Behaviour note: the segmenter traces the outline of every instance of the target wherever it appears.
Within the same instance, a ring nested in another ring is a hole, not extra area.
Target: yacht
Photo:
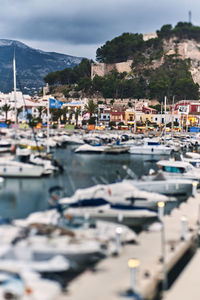
[[[198,186],[200,182],[200,170],[199,170],[193,166],[188,162],[181,161],[167,160],[161,160],[157,162],[157,165],[160,170],[162,170],[166,178],[177,179],[187,179],[192,180],[198,182]]]
[[[129,152],[132,154],[139,154],[150,155],[148,154],[155,155],[170,155],[172,151],[172,148],[164,145],[160,144],[158,140],[149,139],[143,142],[145,143],[141,145],[135,145],[131,146]]]

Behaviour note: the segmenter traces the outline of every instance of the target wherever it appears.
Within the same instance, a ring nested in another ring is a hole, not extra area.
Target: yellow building
[[[135,111],[131,110],[126,110],[125,113],[125,125],[130,125],[134,124],[135,120]]]

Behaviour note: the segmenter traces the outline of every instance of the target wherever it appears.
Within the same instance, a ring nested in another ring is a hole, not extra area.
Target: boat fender
[[[73,216],[71,214],[67,213],[65,216],[67,220],[71,222],[73,220]]]
[[[123,214],[119,213],[118,216],[118,222],[122,222],[124,217],[123,218]]]
[[[13,154],[17,153],[16,152],[16,146],[14,145],[12,145],[10,149],[10,152]]]
[[[112,195],[112,192],[110,188],[108,188],[108,194],[111,195]]]

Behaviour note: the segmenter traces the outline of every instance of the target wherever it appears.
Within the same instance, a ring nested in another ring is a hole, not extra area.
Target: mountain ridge
[[[17,76],[17,87],[23,92],[32,94],[36,91],[39,91],[45,84],[43,79],[48,73],[52,72],[59,71],[68,67],[72,68],[80,63],[83,57],[78,57],[60,53],[54,52],[48,52],[30,47],[20,41],[7,39],[0,39],[0,91],[5,93],[9,92],[13,90],[13,57],[15,52]]]

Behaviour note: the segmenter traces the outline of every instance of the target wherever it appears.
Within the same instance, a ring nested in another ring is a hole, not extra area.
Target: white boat
[[[49,175],[55,172],[59,172],[59,168],[53,165],[51,159],[46,158],[39,153],[32,153],[30,149],[23,149],[17,148],[16,151],[16,156],[15,160],[16,160],[23,163],[29,163],[35,165],[41,166],[44,168],[43,173],[43,175]]]
[[[137,154],[150,155],[148,154],[155,155],[170,155],[172,151],[172,148],[170,147],[164,146],[166,145],[162,145],[156,140],[146,140],[143,145],[135,145],[131,146],[129,152],[132,154]]]
[[[42,166],[26,163],[19,162],[8,158],[0,158],[0,176],[5,177],[41,177],[44,173],[44,167]]]
[[[70,230],[75,233],[76,237],[81,239],[83,238],[93,240],[99,240],[103,245],[107,244],[111,241],[115,240],[117,231],[119,227],[119,224],[115,223],[97,220],[95,222],[90,220],[86,218],[70,218],[67,211],[65,215],[61,216],[55,209],[52,209],[41,212],[35,212],[31,214],[25,219],[19,219],[14,221],[17,226],[16,228],[20,226],[20,228],[26,228],[32,225],[32,224],[36,224],[51,225],[51,224],[59,226],[59,225]],[[121,237],[120,239],[123,244],[131,242],[135,242],[137,239],[135,232],[126,226],[120,224]],[[5,236],[5,230],[2,229],[4,234]]]
[[[76,153],[103,153],[105,148],[105,147],[101,145],[95,146],[88,144],[84,144],[78,147],[73,151]]]
[[[82,189],[77,190],[72,197],[65,197],[59,200],[59,204],[66,205],[69,207],[77,208],[82,207],[97,207],[103,205],[110,205],[114,209],[114,205],[127,205],[127,208],[132,205],[132,208],[143,208],[156,209],[158,201],[163,201],[165,202],[170,201],[168,197],[154,192],[149,192],[140,190],[127,180],[121,182],[105,185],[96,185],[88,188]]]
[[[55,229],[55,234],[53,235],[37,235],[29,236],[25,239],[22,240],[17,243],[17,247],[30,249],[31,252],[35,259],[39,261],[50,259],[58,255],[63,256],[71,261],[76,262],[77,266],[86,264],[92,262],[96,261],[106,256],[106,250],[101,248],[101,242],[95,240],[91,240],[83,238],[81,239],[74,236],[56,234],[59,231]]]
[[[181,155],[181,160],[185,162],[188,162],[196,168],[200,168],[200,155],[199,153],[187,152],[186,151],[185,156]]]
[[[200,182],[200,170],[199,170],[191,165],[189,162],[180,161],[168,160],[162,160],[157,162],[158,167],[163,171],[164,175],[168,178],[175,179],[175,178],[192,180],[195,181]]]
[[[191,196],[195,196],[196,192],[196,184],[191,180],[186,180],[179,179],[177,178],[176,180],[168,178],[169,179],[161,179],[159,174],[155,176],[151,178],[150,177],[152,176],[147,176],[147,178],[143,180],[128,180],[129,182],[139,189],[142,190],[150,192],[159,193],[165,195],[169,197],[176,197],[177,199],[181,199],[186,198],[186,199]]]
[[[70,208],[67,210],[67,214],[72,216],[73,217],[82,217],[101,220],[114,222],[128,226],[133,227],[133,226],[138,227],[139,227],[152,222],[156,220],[157,218],[157,213],[155,212],[150,211],[146,209],[136,209],[132,206],[122,205],[115,206],[109,205],[100,205],[102,206],[94,207]]]
[[[0,272],[0,299],[14,299],[27,300],[31,299],[38,300],[56,300],[61,294],[61,285],[54,281],[42,278],[37,272],[29,271],[27,269],[18,273],[10,272],[2,270]]]
[[[10,152],[12,150],[13,140],[9,139],[0,139],[0,153]]]
[[[115,154],[128,153],[130,149],[130,146],[122,145],[110,144],[112,145],[106,145],[103,151],[104,153],[111,154]]]
[[[69,260],[68,260],[62,256],[55,256],[50,259],[44,260],[35,260],[31,252],[29,256],[29,252],[30,248],[26,247],[26,248],[19,247],[15,246],[17,247],[12,247],[4,256],[0,257],[0,270],[8,271],[12,271],[13,272],[18,273],[24,270],[28,270],[37,272],[42,273],[65,272],[70,269],[70,264]],[[27,257],[27,252],[28,254],[29,257]]]

